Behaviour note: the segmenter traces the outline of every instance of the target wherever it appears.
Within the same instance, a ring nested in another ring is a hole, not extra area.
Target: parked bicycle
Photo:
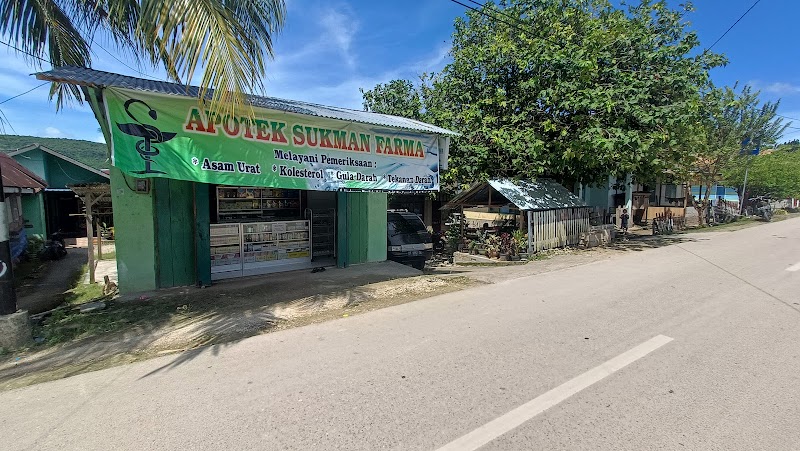
[[[671,213],[657,215],[652,221],[652,231],[653,235],[673,234],[674,230],[674,226],[673,217]]]

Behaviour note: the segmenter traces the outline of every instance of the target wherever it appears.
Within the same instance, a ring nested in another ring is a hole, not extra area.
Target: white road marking
[[[800,271],[800,263],[798,263],[796,264],[791,266],[786,269],[786,271],[795,272]]]
[[[541,395],[500,417],[457,439],[441,447],[436,451],[470,451],[475,450],[517,427],[548,409],[567,399],[573,395],[596,383],[672,341],[670,337],[659,335],[588,371]]]

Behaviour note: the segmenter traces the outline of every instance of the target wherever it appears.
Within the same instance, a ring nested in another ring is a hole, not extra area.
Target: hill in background
[[[30,136],[10,135],[0,135],[0,150],[7,152],[15,150],[33,144],[39,144],[44,146],[96,169],[108,169],[111,165],[107,155],[107,148],[105,144],[95,142],[62,138],[47,138]]]

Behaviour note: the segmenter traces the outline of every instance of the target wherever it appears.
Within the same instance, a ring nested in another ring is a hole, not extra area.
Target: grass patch
[[[107,309],[90,313],[81,313],[76,310],[58,310],[44,320],[41,324],[34,327],[34,336],[40,339],[42,345],[49,346],[118,331],[138,325],[151,324],[156,321],[169,321],[176,308],[170,303],[163,304],[146,302],[135,304],[118,304],[112,303]]]
[[[115,251],[112,251],[108,252],[103,252],[101,260],[116,260],[116,253]]]
[[[103,296],[103,285],[98,283],[92,284],[87,284],[83,283],[88,269],[88,267],[85,263],[75,274],[71,282],[71,289],[65,292],[64,303],[68,305],[76,305],[84,303]]]
[[[746,218],[741,218],[736,221],[724,224],[714,225],[716,226],[697,227],[685,230],[684,233],[702,233],[720,231],[731,231],[751,227],[764,222],[760,219]]]

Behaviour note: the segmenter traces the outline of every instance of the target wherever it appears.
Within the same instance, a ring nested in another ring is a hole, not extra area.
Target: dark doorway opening
[[[71,238],[86,237],[86,228],[85,219],[83,215],[83,206],[79,198],[71,191],[45,191],[45,202],[47,229],[48,235],[60,231],[64,237]]]

